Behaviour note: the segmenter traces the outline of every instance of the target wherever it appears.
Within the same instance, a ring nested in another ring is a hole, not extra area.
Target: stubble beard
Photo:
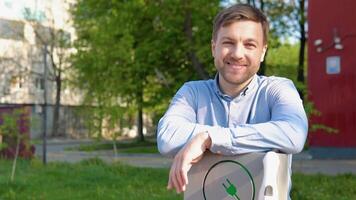
[[[251,71],[248,70],[249,67],[252,67],[248,64],[245,69],[241,69],[237,71],[234,72],[234,71],[228,68],[230,67],[228,64],[224,63],[223,62],[221,67],[221,65],[216,65],[216,67],[219,73],[219,77],[223,79],[223,81],[229,84],[229,85],[238,87],[246,84],[246,82],[249,82],[254,75],[255,73]]]

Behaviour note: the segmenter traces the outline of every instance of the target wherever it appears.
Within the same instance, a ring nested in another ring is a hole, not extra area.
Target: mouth
[[[226,61],[225,63],[230,67],[234,69],[240,69],[248,66],[247,65],[246,63],[242,63],[230,61]]]

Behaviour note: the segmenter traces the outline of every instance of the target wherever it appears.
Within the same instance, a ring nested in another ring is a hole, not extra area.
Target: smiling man
[[[300,97],[292,81],[285,78],[260,76],[256,75],[267,49],[268,25],[267,19],[261,11],[248,5],[240,4],[227,8],[219,13],[214,20],[213,33],[211,47],[215,65],[218,72],[214,79],[188,82],[183,85],[174,97],[167,111],[158,124],[157,139],[159,151],[164,155],[174,156],[169,176],[168,188],[180,192],[184,191],[188,182],[187,174],[192,165],[201,159],[205,151],[209,150],[214,153],[225,155],[235,155],[245,153],[275,151],[291,154],[301,152],[306,139],[308,127],[306,115]]]

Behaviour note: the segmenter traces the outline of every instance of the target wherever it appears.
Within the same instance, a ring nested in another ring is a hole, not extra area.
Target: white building
[[[60,36],[68,43],[73,42],[75,35],[75,31],[70,22],[70,15],[68,11],[73,1],[59,0],[0,0],[0,106],[3,107],[14,105],[20,105],[27,108],[31,114],[31,122],[36,118],[37,123],[31,123],[31,133],[31,137],[38,137],[43,132],[41,128],[44,99],[44,90],[46,85],[48,110],[47,127],[50,133],[51,129],[53,112],[53,105],[55,104],[56,86],[53,75],[54,71],[52,61],[63,70],[62,79],[70,76],[70,71],[66,65],[65,59],[69,54],[71,50],[67,48],[59,48],[59,45],[52,43]],[[60,131],[66,134],[74,134],[81,131],[75,130],[83,126],[76,122],[74,113],[69,109],[75,106],[80,105],[81,99],[80,91],[74,91],[67,87],[62,87],[61,94],[61,105],[60,116],[61,124]],[[45,77],[45,62],[48,70],[47,77]]]

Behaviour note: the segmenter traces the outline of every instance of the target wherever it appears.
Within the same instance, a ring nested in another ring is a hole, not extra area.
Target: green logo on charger
[[[249,198],[247,198],[253,200],[255,199],[255,184],[252,176],[248,169],[242,164],[234,160],[222,160],[212,165],[205,175],[203,183],[203,194],[204,200],[209,200],[211,199],[207,199],[206,188],[205,188],[207,180],[208,177],[210,173],[215,167],[216,171],[218,171],[224,169],[223,165],[221,164],[232,164],[232,167],[236,168],[239,172],[237,172],[241,178],[242,179],[247,180],[249,181],[251,185],[250,189],[247,189],[251,192],[249,194],[248,192]],[[237,200],[241,200],[240,198],[245,195],[244,199],[248,199],[246,198],[246,193],[243,193],[245,194],[241,196],[241,191],[238,190],[239,182],[235,180],[231,179],[230,175],[234,176],[235,175],[231,174],[226,177],[224,178],[226,179],[219,183],[221,183],[220,188],[221,186],[224,192],[225,190],[225,194],[230,196],[234,199]],[[207,186],[211,189],[212,186]],[[215,175],[211,175],[212,178]],[[241,181],[240,179],[236,179]]]
[[[226,179],[226,181],[227,181],[229,185],[228,188],[223,182],[222,184],[225,189],[226,192],[235,199],[238,200],[240,200],[239,196],[238,198],[238,193],[237,189],[234,184],[231,183],[229,179]]]

